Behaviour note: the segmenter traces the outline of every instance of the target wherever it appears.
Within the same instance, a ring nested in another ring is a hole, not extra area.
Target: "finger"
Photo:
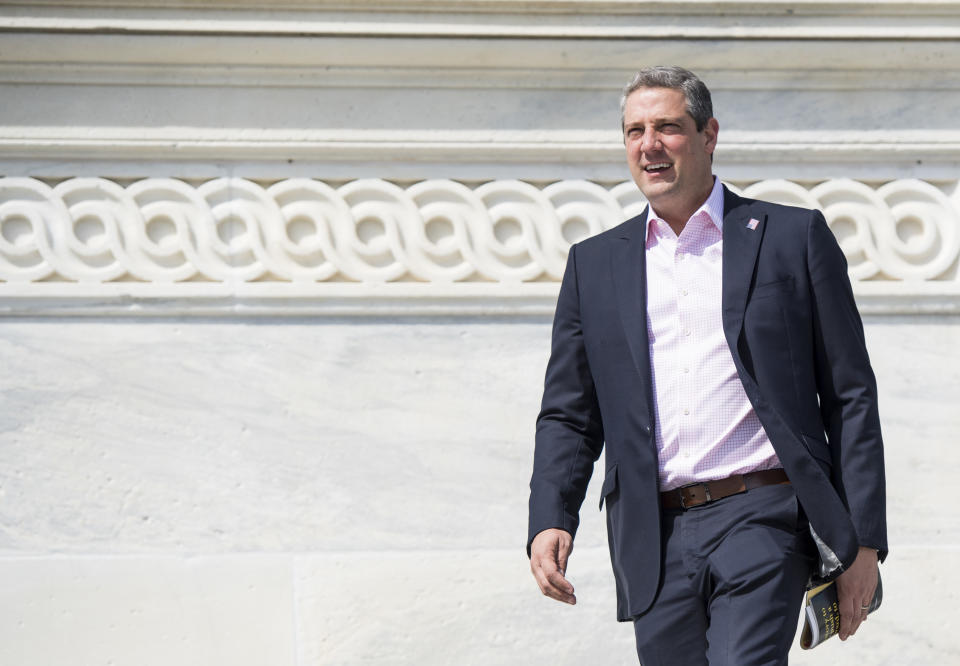
[[[841,614],[841,624],[839,636],[841,640],[847,640],[850,636],[854,635],[859,624],[859,613],[852,613],[845,615]]]
[[[558,545],[558,555],[557,560],[558,568],[561,574],[565,574],[571,549],[569,545],[565,546],[564,542]]]
[[[557,544],[553,544],[553,546],[545,551],[535,553],[531,560],[531,565],[542,592],[546,595],[566,603],[576,603],[573,594],[573,587],[564,577],[558,563],[560,553],[568,550]]]
[[[839,635],[842,641],[854,635],[862,622],[864,613],[860,611],[859,604],[851,604],[851,607],[841,611],[841,623]]]
[[[859,611],[857,605],[853,600],[851,595],[841,595],[839,600],[841,620],[840,623],[839,636],[841,640],[846,640],[850,635]]]
[[[850,636],[853,636],[859,628],[866,616],[866,611],[861,610],[858,605],[857,613],[855,615],[851,624]]]
[[[550,560],[545,558],[545,562],[546,566],[536,566],[534,573],[535,577],[541,590],[544,595],[562,602],[571,604],[575,604],[576,600],[573,594],[573,587],[554,566]]]
[[[554,557],[543,557],[540,561],[542,575],[550,592],[545,592],[549,596],[568,603],[575,603],[575,598],[573,594],[574,589],[571,583],[565,579],[563,573]]]
[[[573,585],[558,571],[547,573],[547,579],[554,588],[559,590],[567,595],[572,595],[574,590]]]

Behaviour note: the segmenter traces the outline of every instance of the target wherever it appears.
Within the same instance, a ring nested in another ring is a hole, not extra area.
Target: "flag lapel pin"
[[[759,222],[756,218],[751,218],[746,225],[749,230],[756,230],[757,226],[758,226]]]

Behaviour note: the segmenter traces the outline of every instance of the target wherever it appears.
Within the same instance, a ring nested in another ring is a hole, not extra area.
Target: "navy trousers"
[[[662,518],[664,567],[659,589],[652,609],[634,621],[638,655],[641,666],[784,666],[796,632],[805,585],[816,561],[816,550],[804,515],[791,485],[784,484],[761,487],[688,510],[664,510]]]

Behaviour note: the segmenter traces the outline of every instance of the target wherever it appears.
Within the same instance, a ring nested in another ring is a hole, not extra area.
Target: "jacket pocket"
[[[602,509],[606,498],[617,490],[618,485],[617,474],[617,465],[616,464],[606,471],[604,481],[601,489],[599,505],[598,509]]]

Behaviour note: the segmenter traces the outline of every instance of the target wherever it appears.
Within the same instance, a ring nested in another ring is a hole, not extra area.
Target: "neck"
[[[696,197],[690,197],[683,201],[667,202],[661,211],[659,207],[654,210],[655,214],[665,221],[678,237],[692,215],[707,201],[713,189],[714,179],[712,175],[701,191]]]

